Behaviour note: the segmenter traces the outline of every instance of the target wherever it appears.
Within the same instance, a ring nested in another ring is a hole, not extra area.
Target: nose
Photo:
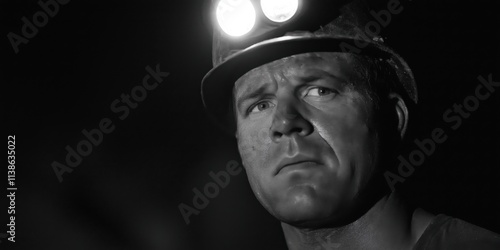
[[[274,142],[278,142],[285,137],[289,137],[295,134],[302,136],[306,136],[312,133],[313,127],[311,123],[302,116],[298,110],[291,101],[278,103],[275,111],[272,123],[270,130],[270,134],[271,138]]]

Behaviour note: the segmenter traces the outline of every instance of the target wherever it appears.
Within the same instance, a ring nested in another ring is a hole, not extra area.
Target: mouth
[[[317,160],[311,158],[295,157],[293,158],[286,158],[282,160],[276,169],[275,174],[275,176],[283,172],[291,170],[307,169],[313,167],[320,164]]]

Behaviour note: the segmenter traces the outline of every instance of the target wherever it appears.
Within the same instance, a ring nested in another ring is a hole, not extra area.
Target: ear
[[[394,106],[392,106],[395,110],[397,117],[398,121],[398,125],[397,128],[401,138],[402,139],[404,138],[408,124],[409,116],[408,108],[404,100],[399,94],[392,92],[390,94],[389,92],[389,97],[390,103]]]

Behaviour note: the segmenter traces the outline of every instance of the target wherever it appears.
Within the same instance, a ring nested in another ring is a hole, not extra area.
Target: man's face
[[[355,82],[354,61],[348,54],[327,52],[296,55],[261,66],[247,73],[236,82],[234,92],[234,100],[236,112],[238,148],[252,188],[257,198],[269,212],[282,221],[290,224],[315,225],[338,221],[351,213],[360,203],[360,196],[367,190],[366,182],[372,178],[377,162],[378,134],[372,123],[374,113],[373,104],[360,92],[368,84],[361,82]]]

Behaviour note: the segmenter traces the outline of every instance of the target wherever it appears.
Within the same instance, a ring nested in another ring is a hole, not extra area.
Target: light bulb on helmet
[[[238,37],[246,34],[251,31],[255,24],[256,18],[256,14],[254,6],[250,0],[222,0],[217,4],[216,13],[216,17],[219,25],[222,30],[227,34],[231,36]]]
[[[285,22],[289,20],[294,16],[298,9],[299,5],[299,0],[261,0],[260,2],[262,10],[265,16],[270,20],[274,22],[279,22],[277,23]]]

